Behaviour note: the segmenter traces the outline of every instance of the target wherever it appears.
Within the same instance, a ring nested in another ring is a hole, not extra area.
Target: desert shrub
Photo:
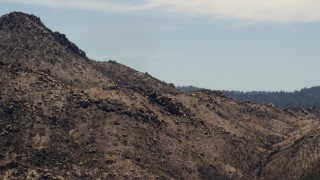
[[[31,163],[38,166],[42,166],[44,165],[48,167],[57,167],[65,169],[69,169],[72,163],[71,158],[65,153],[64,153],[57,151],[44,149],[42,150],[32,152],[31,157]]]

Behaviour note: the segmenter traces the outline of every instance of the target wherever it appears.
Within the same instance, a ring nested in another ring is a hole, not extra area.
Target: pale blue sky
[[[280,90],[291,91],[320,84],[319,76],[320,59],[320,3],[312,0],[292,0],[293,4],[287,5],[289,1],[283,0],[283,5],[274,0],[264,1],[272,3],[266,4],[250,4],[254,0],[243,0],[248,4],[238,11],[236,1],[231,0],[235,5],[222,3],[222,0],[204,0],[197,4],[190,0],[140,0],[130,4],[126,4],[133,1],[124,0],[110,1],[106,0],[80,1],[70,0],[66,1],[56,0],[0,0],[0,11],[1,15],[14,11],[22,11],[40,16],[45,25],[54,31],[60,31],[87,53],[90,58],[97,60],[107,60],[112,59],[143,72],[147,72],[157,78],[176,85],[192,85],[206,88],[223,90]]]

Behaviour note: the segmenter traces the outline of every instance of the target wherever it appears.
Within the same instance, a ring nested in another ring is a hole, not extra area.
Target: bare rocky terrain
[[[244,179],[318,179],[320,175],[319,161],[320,155],[320,117],[319,112],[312,110],[294,109],[280,109],[270,105],[262,105],[234,100],[217,91],[201,90],[193,92],[181,92],[172,85],[158,80],[147,74],[139,72],[113,61],[101,62],[88,59],[84,52],[67,39],[65,35],[52,31],[45,27],[38,17],[18,12],[14,12],[1,17],[0,23],[0,179]]]

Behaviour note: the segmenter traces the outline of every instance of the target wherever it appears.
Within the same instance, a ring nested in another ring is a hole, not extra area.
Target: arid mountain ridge
[[[273,104],[277,107],[284,108],[288,108],[293,107],[303,109],[309,109],[309,108],[320,111],[320,86],[313,86],[315,87],[305,88],[291,92],[279,91],[272,92],[262,91],[253,91],[249,92],[237,91],[229,91],[225,90],[221,92],[225,93],[228,96],[236,99],[240,101],[250,101],[254,103],[263,104]],[[192,86],[181,86],[177,88],[186,92],[199,90],[199,88]]]
[[[306,179],[319,177],[320,137],[320,115],[317,111],[296,109],[280,109],[270,106],[237,101],[217,91],[201,90],[193,92],[181,92],[172,85],[160,81],[147,74],[139,72],[113,61],[101,62],[88,59],[84,52],[67,39],[65,35],[52,31],[45,27],[38,17],[18,12],[13,12],[0,18],[0,155],[0,178],[5,179],[176,179]]]

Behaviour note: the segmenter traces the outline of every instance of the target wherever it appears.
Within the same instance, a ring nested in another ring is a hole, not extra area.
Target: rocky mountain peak
[[[0,20],[0,28],[2,29],[9,28],[7,29],[25,28],[34,28],[35,25],[45,27],[41,21],[40,18],[35,16],[36,15],[31,15],[20,12],[14,12],[10,13],[1,17]]]
[[[13,12],[8,14],[1,17],[0,20],[0,30],[9,33],[13,34],[13,37],[17,38],[21,38],[21,36],[16,36],[17,34],[25,36],[46,37],[53,36],[55,40],[61,44],[61,45],[66,47],[72,52],[85,59],[89,59],[86,57],[86,53],[68,39],[65,34],[62,34],[58,32],[54,32],[47,28],[42,22],[39,17],[35,16],[36,15],[31,15],[20,12]]]

